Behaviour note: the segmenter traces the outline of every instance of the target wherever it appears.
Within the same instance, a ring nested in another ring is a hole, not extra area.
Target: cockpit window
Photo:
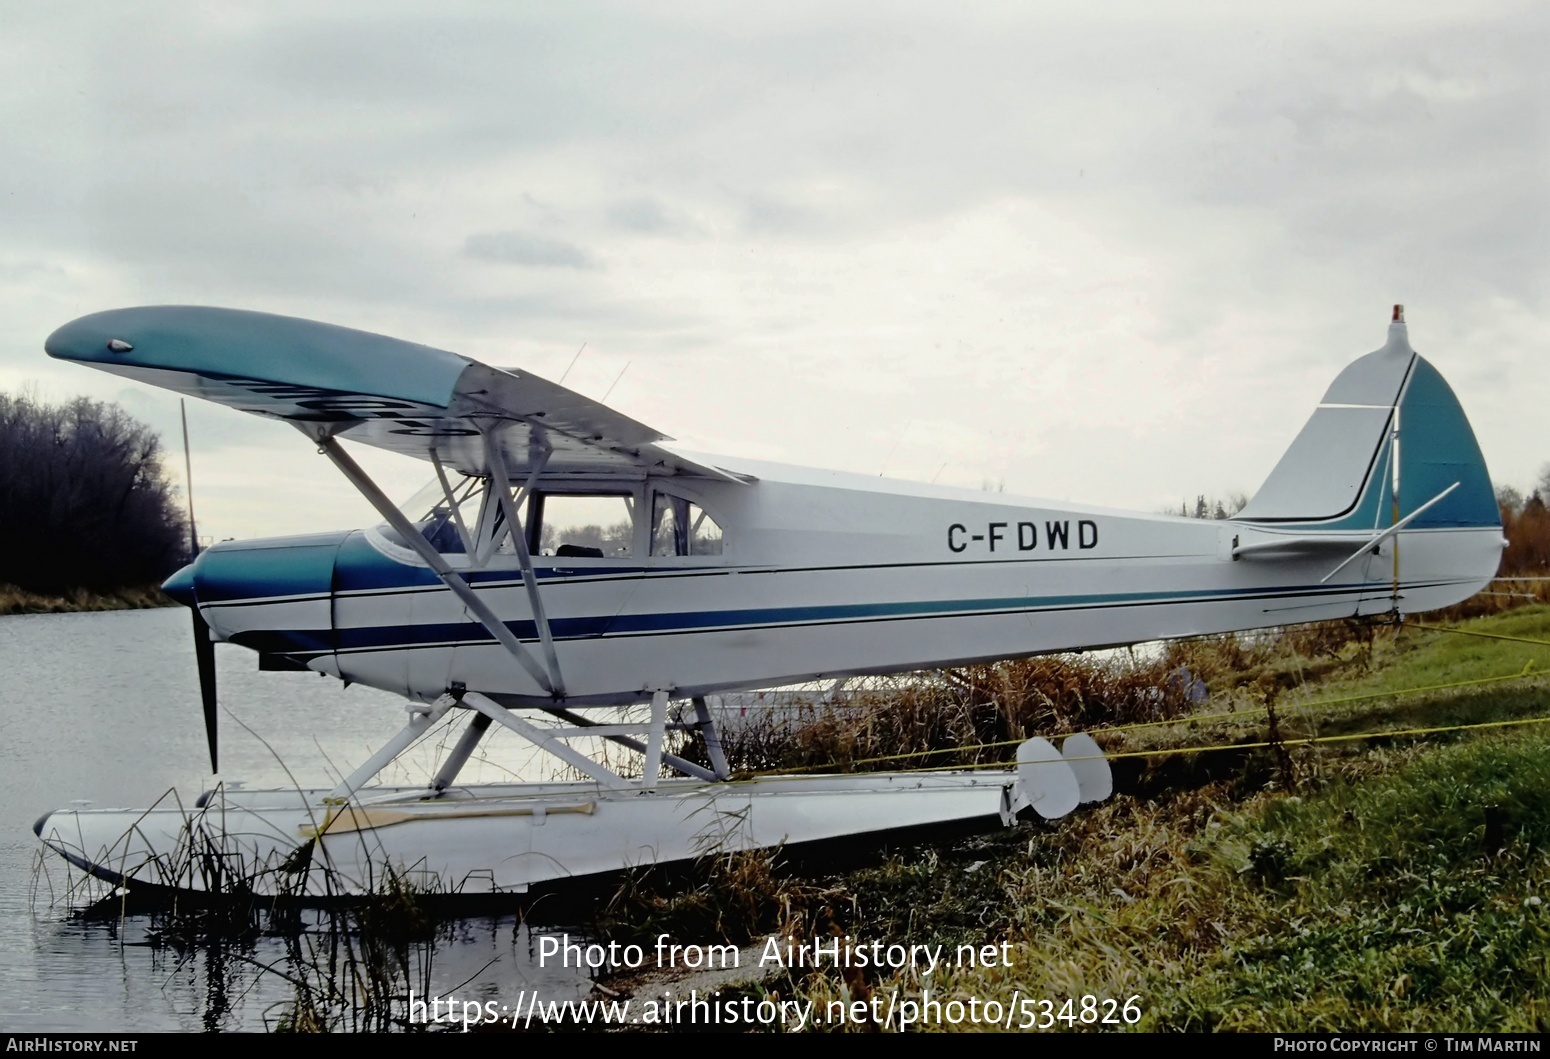
[[[680,497],[658,492],[654,498],[651,543],[651,555],[656,556],[706,556],[723,554],[723,536],[721,528],[699,505]]]
[[[466,548],[450,503],[438,479],[434,480],[399,507],[414,523],[426,539],[442,554],[463,554]],[[484,478],[466,477],[451,483],[451,492],[467,529],[472,532],[472,520],[478,511],[486,483]],[[379,533],[394,544],[404,547],[409,546],[390,525],[385,523],[376,527]]]
[[[635,537],[637,504],[635,492],[567,491],[537,490],[523,498],[521,489],[513,487],[530,554],[563,558],[628,558],[637,553]],[[399,507],[411,519],[425,538],[442,554],[467,554],[472,539],[475,565],[481,565],[494,555],[513,555],[517,549],[506,526],[507,505],[500,503],[485,478],[464,477],[452,484],[450,499],[438,480],[432,482]],[[380,524],[375,531],[391,543],[405,549],[408,545],[390,525]]]
[[[576,558],[629,558],[634,552],[635,503],[632,494],[571,494],[539,491],[530,499],[525,519],[527,524],[529,549],[536,555]]]

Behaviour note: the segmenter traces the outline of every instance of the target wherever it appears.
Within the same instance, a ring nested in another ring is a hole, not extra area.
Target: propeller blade
[[[192,618],[196,659],[212,772],[218,774],[217,739],[217,711],[215,649],[208,626],[196,605],[190,607]]]

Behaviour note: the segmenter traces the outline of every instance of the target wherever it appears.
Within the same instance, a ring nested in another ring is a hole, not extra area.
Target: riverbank
[[[597,935],[743,943],[767,934],[823,943],[843,959],[789,968],[758,984],[722,989],[721,998],[792,998],[819,1013],[810,1025],[829,1030],[885,1029],[886,1012],[914,1014],[920,1029],[1015,1028],[1387,1032],[1543,1032],[1550,1023],[1550,910],[1550,735],[1550,607],[1538,606],[1441,626],[1424,620],[1322,657],[1244,658],[1234,672],[1211,673],[1211,696],[1178,722],[1100,736],[1115,766],[1117,793],[1109,802],[1055,822],[1029,821],[1012,830],[898,851],[873,867],[836,874],[791,873],[771,853],[721,859],[688,886],[629,892],[602,918]],[[940,965],[875,966],[850,957],[871,954],[874,942],[945,954]],[[604,982],[605,987],[649,996],[661,982]],[[1267,730],[1265,700],[1274,703],[1279,740]],[[1287,688],[1281,678],[1299,670],[1309,679]]]
[[[61,595],[38,594],[7,584],[0,584],[0,616],[27,614],[85,612],[149,609],[174,605],[174,601],[161,592],[156,585],[129,587],[102,594],[74,588]]]

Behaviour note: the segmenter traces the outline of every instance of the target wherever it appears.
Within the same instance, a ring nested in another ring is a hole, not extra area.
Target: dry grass
[[[129,587],[105,593],[74,589],[62,595],[41,595],[7,584],[0,584],[0,615],[148,609],[175,605],[173,600],[164,595],[156,585]]]
[[[1331,622],[1307,627],[1177,641],[1152,658],[1122,651],[1095,655],[1056,655],[860,682],[836,697],[779,711],[723,733],[729,762],[737,772],[778,772],[813,768],[853,771],[981,765],[1009,761],[1016,744],[1034,735],[1051,736],[1188,717],[1208,694],[1215,705],[1238,698],[1259,705],[1268,697],[1315,679],[1366,667],[1375,641],[1388,634],[1382,627],[1356,622]],[[681,751],[689,758],[699,752],[692,744]]]
[[[848,890],[817,880],[800,878],[783,869],[781,849],[760,849],[707,855],[688,868],[645,868],[627,873],[617,891],[600,910],[590,927],[592,935],[613,940],[649,942],[664,932],[676,938],[694,938],[743,946],[772,934],[802,936],[824,933],[854,910],[844,907],[853,898]]]

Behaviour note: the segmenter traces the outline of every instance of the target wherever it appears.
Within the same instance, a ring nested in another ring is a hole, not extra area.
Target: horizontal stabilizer
[[[1376,554],[1380,546],[1443,501],[1462,484],[1455,482],[1385,530],[1358,537],[1348,534],[1303,535],[1233,546],[1233,559],[1292,559],[1320,553],[1345,553],[1345,558],[1322,579],[1321,583],[1327,582],[1337,573],[1366,552]]]
[[[1234,546],[1231,556],[1235,559],[1268,560],[1296,559],[1318,554],[1344,555],[1354,549],[1364,547],[1371,543],[1375,535],[1326,534],[1283,537]]]

